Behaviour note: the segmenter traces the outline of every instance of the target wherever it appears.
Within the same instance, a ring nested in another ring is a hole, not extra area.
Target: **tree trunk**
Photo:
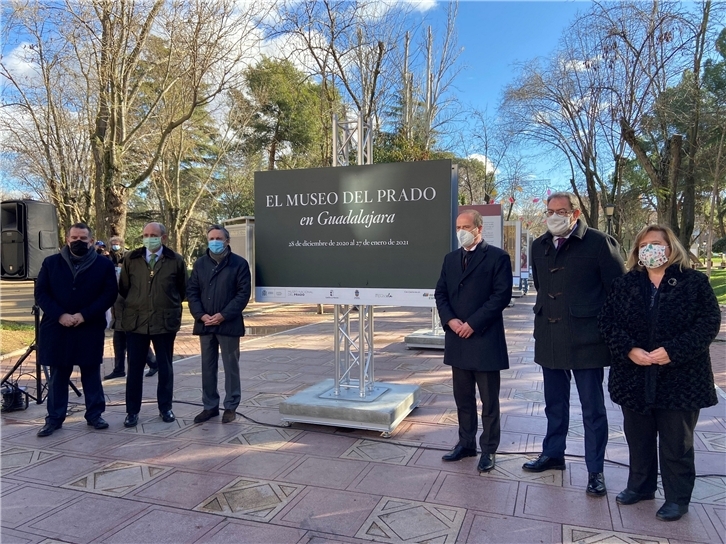
[[[126,220],[128,210],[126,189],[122,185],[121,180],[110,180],[104,185],[105,207],[103,211],[103,219],[105,226],[103,230],[109,237],[117,236],[125,240]]]

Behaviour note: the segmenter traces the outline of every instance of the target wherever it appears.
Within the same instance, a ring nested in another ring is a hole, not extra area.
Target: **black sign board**
[[[255,173],[255,202],[256,300],[348,304],[385,304],[433,306],[433,292],[445,254],[452,249],[452,226],[456,209],[457,179],[450,160],[262,172]]]

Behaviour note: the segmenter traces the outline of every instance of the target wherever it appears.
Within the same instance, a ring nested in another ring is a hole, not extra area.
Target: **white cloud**
[[[472,153],[466,158],[476,160],[480,162],[485,165],[488,171],[496,171],[495,167],[492,161],[488,159],[485,155],[476,153]]]
[[[30,42],[23,42],[8,53],[3,55],[2,61],[5,68],[12,76],[19,79],[24,78],[33,78],[38,77],[37,63],[33,60],[35,56]]]
[[[434,8],[437,4],[437,0],[405,0],[406,2],[411,4],[417,11],[424,12],[428,11]]]

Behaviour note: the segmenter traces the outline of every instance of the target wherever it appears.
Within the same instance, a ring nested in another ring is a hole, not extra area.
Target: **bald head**
[[[161,237],[166,236],[167,232],[165,227],[161,223],[155,222],[150,222],[145,225],[143,231],[143,237],[147,237],[152,236]]]

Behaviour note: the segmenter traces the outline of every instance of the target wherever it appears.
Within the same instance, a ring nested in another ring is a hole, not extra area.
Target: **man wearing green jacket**
[[[127,334],[128,368],[126,387],[126,406],[127,416],[124,422],[125,427],[137,426],[141,404],[143,388],[143,373],[149,347],[152,343],[157,358],[158,370],[157,400],[160,416],[164,422],[173,422],[175,418],[172,409],[173,387],[173,352],[175,337],[181,325],[182,305],[185,296],[187,277],[185,263],[183,257],[166,247],[167,235],[165,227],[159,223],[148,223],[143,230],[143,247],[131,251],[124,258],[119,281],[119,293],[124,300],[121,326]]]

